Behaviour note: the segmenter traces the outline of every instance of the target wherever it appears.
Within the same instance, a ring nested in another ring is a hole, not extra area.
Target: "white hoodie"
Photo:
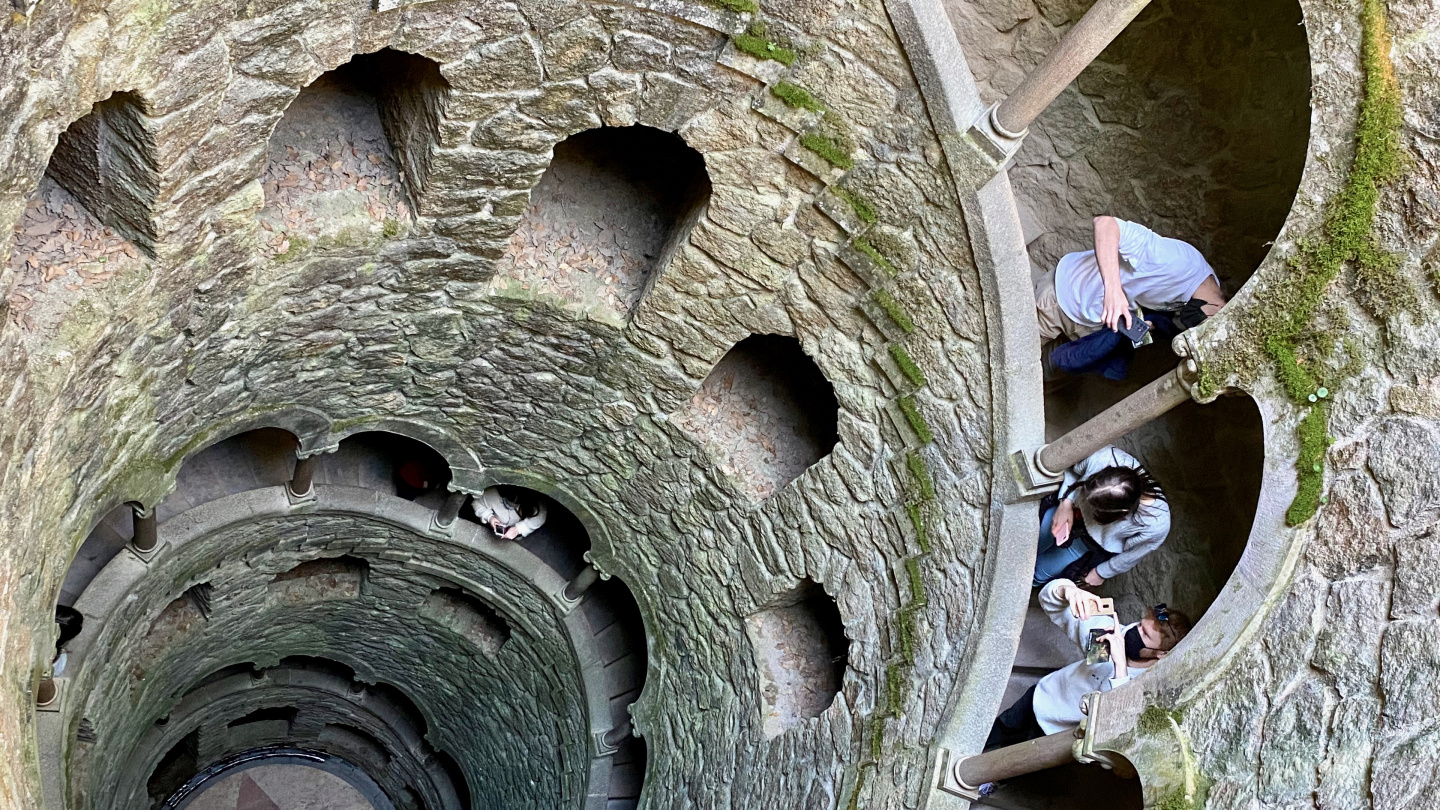
[[[474,511],[480,522],[487,524],[492,516],[498,519],[501,532],[514,526],[521,537],[527,536],[545,522],[547,514],[544,502],[539,501],[537,514],[531,517],[522,519],[518,505],[502,497],[497,488],[489,487],[474,502]]]
[[[1083,696],[1091,692],[1106,691],[1129,680],[1114,680],[1114,665],[1109,662],[1088,664],[1084,656],[1092,627],[1109,631],[1112,627],[1109,616],[1095,616],[1085,620],[1075,618],[1066,599],[1061,596],[1060,589],[1075,584],[1068,579],[1054,579],[1044,587],[1039,596],[1040,604],[1051,620],[1063,630],[1082,655],[1081,659],[1041,679],[1037,685],[1034,697],[1034,712],[1039,725],[1049,735],[1077,727],[1084,716],[1080,709]],[[1130,675],[1140,674],[1141,669],[1128,668]],[[1122,634],[1136,624],[1121,626]]]

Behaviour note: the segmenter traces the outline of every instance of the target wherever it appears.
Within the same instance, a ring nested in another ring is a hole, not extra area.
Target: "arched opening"
[[[554,296],[582,308],[602,307],[627,318],[649,287],[655,275],[683,243],[709,200],[711,186],[702,156],[677,135],[642,125],[623,127],[603,127],[575,134],[556,146],[550,164],[532,191],[519,227],[511,237],[497,270],[501,284],[514,284],[534,294]]]
[[[272,254],[282,261],[297,258],[311,249],[361,248],[408,233],[417,202],[423,197],[449,87],[433,60],[388,48],[374,53],[359,55],[304,88],[285,113],[269,139],[263,183],[267,202],[259,220]]]
[[[315,752],[293,749],[279,749],[259,758],[241,758],[211,768],[183,787],[165,803],[164,810],[276,810],[280,808],[324,808],[328,810],[392,810],[395,806],[376,783],[363,770],[337,757],[319,755]]]
[[[156,507],[156,518],[162,522],[180,513],[226,496],[256,489],[284,484],[292,478],[298,440],[291,432],[280,428],[259,428],[232,436],[195,452],[185,459],[176,475],[175,489]]]
[[[380,431],[368,431],[351,435],[340,442],[336,452],[320,456],[314,483],[367,488],[434,507],[442,500],[451,476],[449,464],[441,454],[423,442],[398,434]]]
[[[775,335],[752,335],[734,346],[715,367],[676,418],[676,424],[700,440],[717,459],[722,470],[733,477],[756,501],[766,499],[830,453],[838,440],[838,404],[833,387],[795,338]]]
[[[1033,126],[1010,174],[1020,208],[1030,254],[1038,269],[1051,269],[1063,254],[1093,248],[1092,218],[1103,213],[1138,222],[1161,234],[1190,242],[1206,256],[1231,295],[1251,276],[1281,228],[1297,190],[1308,146],[1310,78],[1308,45],[1297,0],[1219,0],[1197,3],[1155,0],[1094,61]],[[1045,52],[1025,47],[1027,42],[1056,40],[1091,3],[1041,3],[1038,16],[973,0],[948,0],[949,8],[982,91],[991,99],[1005,95]]]
[[[144,254],[151,254],[157,238],[153,209],[158,186],[153,128],[139,96],[121,91],[94,105],[90,112],[61,133],[43,177],[15,228],[15,245],[8,262],[18,281],[8,298],[13,317],[25,328],[43,331],[59,326],[64,314],[83,288],[102,284],[124,270],[140,265]]]
[[[1100,765],[1075,762],[1010,779],[996,786],[993,793],[974,803],[979,806],[1001,808],[1005,810],[1141,810],[1144,806],[1142,783],[1135,775],[1134,768],[1121,756],[1109,754],[1121,762],[1115,769],[1108,769]]]
[[[746,631],[751,643],[764,702],[762,709],[762,727],[767,737],[775,737],[824,713],[833,703],[842,686],[848,663],[849,643],[838,607],[834,599],[815,581],[807,579],[746,619]]]

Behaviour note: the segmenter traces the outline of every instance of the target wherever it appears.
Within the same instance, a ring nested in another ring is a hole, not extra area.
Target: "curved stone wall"
[[[766,7],[768,53],[795,52],[792,68],[736,48],[751,16],[684,0],[494,4],[221,2],[199,6],[21,3],[0,22],[0,75],[26,77],[0,86],[0,222],[24,224],[0,249],[6,298],[0,371],[8,417],[0,423],[0,516],[12,533],[0,556],[0,737],[26,741],[0,770],[0,801],[26,808],[63,794],[37,767],[31,697],[53,649],[51,610],[69,562],[94,523],[119,503],[159,504],[192,451],[259,424],[290,426],[308,456],[355,432],[403,424],[447,458],[457,490],[521,482],[572,508],[591,534],[593,563],[632,586],[649,634],[646,689],[631,713],[648,749],[643,806],[945,807],[960,800],[928,790],[942,754],[977,749],[996,707],[1020,623],[1035,508],[1012,482],[1011,453],[1038,445],[1043,421],[1021,214],[1005,176],[975,180],[957,160],[957,137],[984,107],[938,5],[917,0]],[[1265,467],[1256,521],[1237,571],[1191,639],[1145,678],[1112,694],[1106,741],[1137,764],[1150,802],[1210,800],[1215,807],[1289,806],[1320,794],[1330,806],[1402,807],[1434,781],[1433,731],[1408,685],[1431,675],[1422,643],[1438,621],[1419,578],[1431,508],[1408,482],[1424,479],[1436,414],[1430,404],[1431,290],[1413,314],[1395,314],[1389,330],[1352,305],[1363,368],[1337,397],[1334,496],[1317,522],[1286,528],[1298,414],[1264,373],[1231,381],[1255,397],[1266,431]],[[628,320],[491,282],[556,143],[583,130],[638,124],[676,133],[703,156],[712,191]],[[424,168],[413,221],[359,238],[275,241],[261,224],[269,137],[303,87],[353,58],[388,48],[433,60],[448,89],[422,101],[434,132],[405,142],[404,165]],[[836,390],[838,443],[832,453],[759,504],[674,420],[727,350],[752,334],[793,335]],[[1189,342],[1198,362],[1226,352],[1271,285],[1288,283],[1286,254],[1317,227],[1344,174],[1359,92],[1353,10],[1305,1],[1316,110],[1305,178],[1278,245],[1234,302]],[[848,669],[830,709],[770,739],[745,620],[807,579],[834,597],[848,643]],[[153,200],[143,250],[79,216],[51,229],[51,190],[41,184],[59,135],[119,91],[134,161],[104,163]],[[1382,197],[1380,236],[1419,286],[1436,229],[1427,114],[1434,96],[1433,12],[1395,2],[1396,58],[1415,169]],[[89,779],[112,779],[120,753],[106,739],[137,740],[191,674],[181,658],[161,651],[148,684],[113,688],[115,720],[74,718],[57,737],[94,738]],[[1156,198],[1112,192],[1069,163],[1043,190],[1139,206],[1181,228],[1190,213],[1164,214]],[[175,573],[133,621],[138,630],[194,583],[206,561],[161,551],[154,564]],[[1080,8],[992,3],[986,14],[1046,20],[1045,37],[1024,41],[1036,59]],[[1177,179],[1124,148],[1114,164],[1175,181],[1178,200],[1222,174],[1220,156]],[[394,598],[422,602],[435,583],[382,554],[351,554],[398,583]],[[1054,110],[1090,114],[1108,103],[1116,61],[1109,60]],[[581,741],[565,737],[575,760],[547,769],[538,802],[581,789]],[[30,263],[62,229],[84,256],[51,279]],[[173,624],[169,640],[224,667],[237,661],[224,644]],[[434,510],[410,503],[417,523],[402,531],[382,520],[390,546],[421,544]],[[545,711],[596,720],[572,679]],[[534,644],[560,646],[552,606],[535,601]],[[483,748],[450,753],[477,775],[504,767]],[[402,661],[393,680],[453,698]],[[77,681],[62,690],[62,707],[99,699]],[[264,605],[269,589],[235,578],[236,592]],[[313,626],[350,592],[338,578]],[[297,622],[285,643],[325,645]],[[135,662],[145,646],[114,645],[115,661]],[[272,572],[288,571],[302,556],[280,548]],[[266,527],[278,537],[304,523],[290,516]],[[782,78],[829,109],[810,109]]]

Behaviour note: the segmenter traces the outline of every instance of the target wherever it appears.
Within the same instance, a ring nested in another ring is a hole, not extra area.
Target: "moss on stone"
[[[783,80],[776,83],[769,88],[771,93],[791,108],[822,112],[826,109],[824,105],[808,91],[798,85]]]
[[[1171,729],[1172,714],[1161,706],[1150,705],[1143,711],[1138,720],[1137,727],[1142,734],[1152,735],[1167,734]]]
[[[713,7],[742,14],[747,13],[755,13],[759,11],[759,5],[753,0],[703,0],[704,3]]]
[[[877,289],[872,294],[872,299],[897,327],[907,334],[914,333],[915,325],[912,319],[895,298],[887,290]]]
[[[861,253],[872,260],[887,276],[894,277],[898,272],[894,265],[867,240],[863,237],[856,237],[852,242],[853,246]]]
[[[278,263],[287,263],[293,261],[298,258],[310,248],[311,244],[310,240],[305,237],[297,235],[288,236],[289,244],[286,250],[282,253],[275,256],[273,260]]]
[[[912,396],[905,396],[898,399],[898,405],[906,420],[924,445],[934,441],[934,437]]]
[[[388,239],[394,239],[400,236],[403,230],[401,223],[393,218],[388,218],[383,221],[382,228],[382,235]]]
[[[903,345],[896,343],[888,344],[888,350],[893,360],[899,368],[902,374],[916,387],[923,387],[926,383],[926,378],[923,373],[907,352]]]
[[[800,138],[801,144],[833,165],[847,171],[855,166],[852,154],[856,146],[845,122],[832,112],[826,112],[815,129]]]
[[[836,141],[819,133],[809,133],[801,137],[800,141],[803,146],[821,157],[833,165],[846,170],[853,168],[854,162],[850,155],[844,151]]]
[[[908,668],[900,663],[891,663],[886,670],[886,701],[885,712],[887,716],[898,716],[903,709],[906,690],[906,683],[905,672]]]
[[[923,557],[918,556],[905,559],[905,566],[910,590],[911,600],[908,607],[912,609],[917,609],[928,605],[928,596],[924,588],[923,573],[921,569],[921,562]]]
[[[1287,261],[1291,277],[1270,284],[1262,303],[1245,323],[1236,325],[1241,337],[1235,349],[1218,351],[1205,365],[1199,383],[1201,396],[1214,396],[1229,376],[1257,372],[1258,364],[1249,355],[1257,350],[1273,364],[1279,382],[1292,400],[1306,407],[1319,387],[1336,388],[1340,380],[1328,358],[1335,344],[1333,326],[1317,325],[1317,316],[1325,307],[1327,292],[1346,265],[1354,263],[1361,300],[1379,316],[1419,306],[1412,284],[1399,273],[1399,262],[1380,248],[1374,233],[1374,221],[1381,187],[1400,173],[1404,164],[1399,138],[1401,115],[1399,91],[1389,53],[1389,40],[1383,0],[1362,0],[1363,93],[1355,137],[1356,147],[1350,174],[1328,208],[1319,234],[1305,241]],[[1299,425],[1298,490],[1286,516],[1288,524],[1297,525],[1313,516],[1322,501],[1324,448],[1329,407],[1311,406]]]
[[[1298,428],[1299,449],[1296,463],[1298,479],[1297,492],[1286,514],[1286,524],[1293,526],[1308,520],[1318,509],[1322,502],[1324,481],[1323,464],[1326,452],[1331,440],[1327,432],[1329,408],[1329,400],[1321,400],[1309,407]]]
[[[1179,788],[1175,788],[1161,797],[1154,806],[1154,810],[1196,810],[1196,803],[1187,798],[1183,790]]]
[[[767,25],[762,20],[751,23],[745,32],[734,36],[732,40],[738,50],[757,59],[777,61],[787,66],[792,65],[798,56],[792,44],[782,37],[771,36]]]
[[[906,513],[916,533],[917,544],[924,553],[930,553],[932,549],[925,524],[923,510],[918,502],[906,503]]]
[[[830,189],[835,195],[850,205],[860,219],[867,224],[875,224],[878,220],[878,215],[868,200],[858,193],[847,188],[839,186],[835,186]]]
[[[934,483],[924,459],[917,453],[912,452],[907,455],[906,463],[919,491],[920,500],[925,501],[933,500],[936,496]]]

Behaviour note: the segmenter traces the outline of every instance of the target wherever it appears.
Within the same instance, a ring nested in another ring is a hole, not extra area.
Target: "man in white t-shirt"
[[[1062,336],[1073,341],[1105,327],[1115,330],[1131,324],[1134,305],[1144,309],[1177,311],[1193,299],[1199,299],[1199,308],[1207,318],[1227,303],[1215,272],[1196,248],[1181,240],[1161,236],[1138,224],[1106,215],[1094,218],[1094,250],[1067,254],[1034,286],[1042,343]]]

